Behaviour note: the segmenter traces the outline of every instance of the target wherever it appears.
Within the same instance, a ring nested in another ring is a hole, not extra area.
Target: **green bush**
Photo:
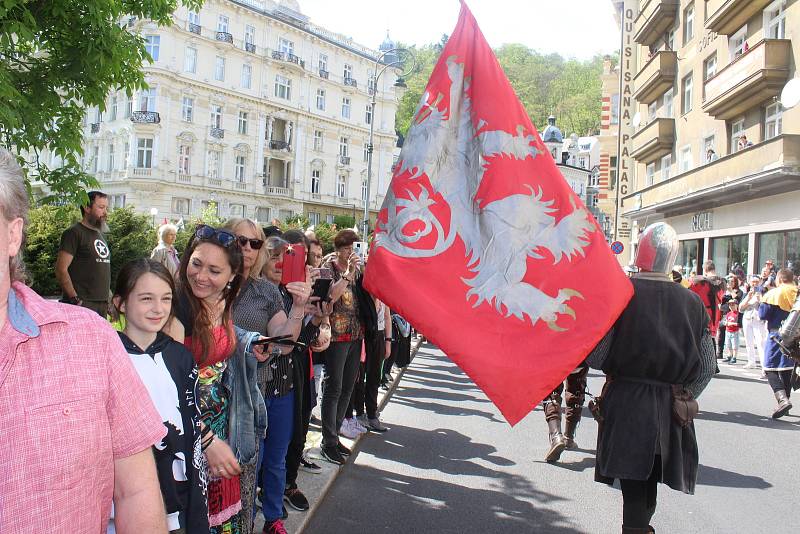
[[[44,296],[51,296],[60,295],[61,290],[54,274],[54,269],[59,247],[61,234],[81,217],[77,208],[71,209],[49,205],[31,209],[29,213],[29,223],[26,229],[26,246],[23,255],[31,285],[36,292]]]
[[[152,227],[152,216],[136,212],[132,206],[123,207],[110,212],[108,218],[109,231],[106,236],[109,245],[111,249],[111,287],[113,288],[116,282],[116,278],[123,265],[132,260],[142,258],[149,258],[158,241],[156,229]]]

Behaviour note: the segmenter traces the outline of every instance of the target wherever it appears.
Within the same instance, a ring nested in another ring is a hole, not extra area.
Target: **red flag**
[[[595,220],[566,183],[510,85],[469,9],[462,3],[459,21],[434,69],[405,142],[381,211],[365,279],[368,290],[398,312],[457,363],[498,407],[510,424],[516,424],[581,362],[612,325],[632,295],[632,287],[612,255]]]

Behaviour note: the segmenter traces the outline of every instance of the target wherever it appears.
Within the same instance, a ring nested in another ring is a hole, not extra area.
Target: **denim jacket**
[[[238,461],[243,464],[251,464],[257,462],[258,444],[265,436],[267,425],[267,416],[265,402],[257,386],[256,375],[257,361],[253,353],[251,343],[261,335],[235,327],[237,346],[223,377],[223,383],[229,393],[229,444]]]

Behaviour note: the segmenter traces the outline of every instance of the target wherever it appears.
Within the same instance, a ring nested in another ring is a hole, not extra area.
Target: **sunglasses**
[[[238,242],[237,236],[230,232],[225,230],[219,230],[207,225],[200,225],[195,232],[195,238],[205,240],[213,241],[226,248],[230,247]]]
[[[241,236],[237,236],[238,242],[242,248],[249,243],[251,249],[256,250],[260,250],[264,243],[264,240],[247,238],[246,236]]]

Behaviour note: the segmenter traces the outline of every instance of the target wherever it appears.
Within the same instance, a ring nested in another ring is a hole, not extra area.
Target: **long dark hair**
[[[214,343],[213,328],[207,307],[192,293],[187,276],[187,268],[191,257],[198,245],[208,243],[218,247],[224,251],[234,276],[233,280],[224,288],[222,294],[225,304],[222,316],[222,325],[225,329],[229,339],[233,339],[232,307],[241,285],[242,281],[243,258],[240,246],[235,240],[227,248],[214,239],[199,239],[193,235],[190,240],[185,251],[182,256],[179,269],[180,293],[189,303],[189,310],[192,323],[192,338],[199,340],[201,351],[199,358],[195,355],[199,363],[203,363],[208,356]]]
[[[121,269],[117,276],[113,299],[116,315],[115,319],[118,319],[121,313],[120,308],[115,301],[118,297],[120,305],[126,302],[141,277],[145,274],[150,273],[167,283],[171,290],[174,302],[176,295],[176,287],[173,278],[165,267],[160,263],[150,259],[144,259],[129,260]],[[174,310],[174,304],[166,324],[168,324]]]

